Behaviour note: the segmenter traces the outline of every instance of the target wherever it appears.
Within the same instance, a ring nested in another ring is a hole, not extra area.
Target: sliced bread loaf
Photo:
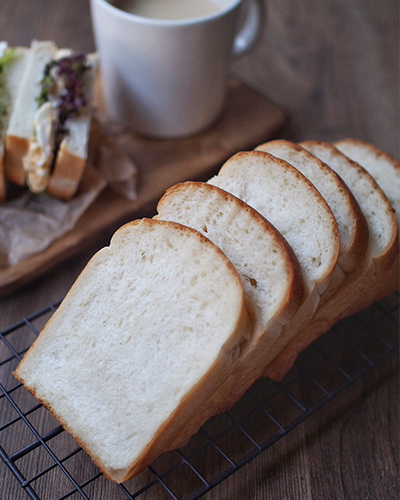
[[[365,257],[355,270],[347,275],[344,282],[331,299],[317,310],[310,324],[299,332],[289,345],[285,348],[268,368],[267,374],[274,380],[280,380],[292,366],[298,355],[319,336],[328,330],[338,321],[343,318],[367,307],[377,298],[377,291],[383,287],[387,288],[387,281],[390,273],[390,269],[398,251],[396,219],[394,213],[385,195],[370,175],[360,166],[350,160],[332,145],[325,143],[313,141],[308,141],[300,145],[319,158],[342,177],[354,195],[367,221],[369,232],[369,245]]]
[[[292,250],[277,230],[260,214],[242,201],[229,193],[209,184],[197,182],[187,182],[176,185],[169,189],[159,202],[157,219],[172,220],[191,227],[201,232],[222,250],[232,263],[238,272],[242,282],[249,307],[253,311],[254,328],[251,336],[243,346],[229,378],[221,383],[207,403],[207,413],[209,417],[232,406],[257,379],[263,374],[266,364],[278,354],[276,346],[283,341],[280,337],[285,334],[284,327],[298,310],[301,304],[303,289],[303,280],[301,270]],[[205,422],[203,413],[199,420],[199,427]]]
[[[228,377],[244,339],[251,327],[245,307],[243,289],[238,274],[226,257],[217,247],[195,230],[170,222],[142,219],[125,225],[114,234],[110,247],[103,248],[89,262],[54,315],[17,368],[15,375],[52,413],[90,455],[108,478],[121,482],[140,472],[171,444],[183,422],[190,422],[190,417],[202,411],[219,380]]]

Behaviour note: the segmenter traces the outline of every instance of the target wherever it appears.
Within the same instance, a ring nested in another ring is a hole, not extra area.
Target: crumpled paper
[[[108,136],[104,131],[102,126],[97,120],[93,119],[89,149],[88,162],[77,193],[70,201],[63,201],[44,194],[33,194],[26,190],[22,191],[18,196],[0,205],[0,266],[12,266],[44,250],[54,241],[73,228],[80,217],[95,200],[104,188],[108,185],[120,194],[132,200],[136,199],[136,189],[137,169],[135,165],[118,146],[116,140]]]

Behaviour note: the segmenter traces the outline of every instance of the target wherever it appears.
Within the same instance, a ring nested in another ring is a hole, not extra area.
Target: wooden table
[[[398,3],[393,0],[304,1],[282,0],[274,2],[270,0],[266,5],[267,28],[254,51],[234,63],[233,70],[236,76],[250,84],[284,109],[289,114],[289,124],[280,136],[295,141],[309,139],[332,140],[350,136],[369,141],[398,157],[399,103]],[[204,497],[210,499],[282,499],[289,500],[322,499],[342,500],[396,499],[399,492],[399,427],[398,358],[394,354],[261,455],[217,486]],[[0,7],[0,34],[12,45],[28,45],[32,39],[54,39],[58,44],[89,52],[94,48],[87,0],[34,0],[2,0]],[[58,299],[64,295],[93,252],[108,241],[109,235],[103,235],[75,258],[64,262],[38,280],[0,300],[0,330]],[[6,466],[0,462],[0,498],[7,500],[24,499],[26,495]]]

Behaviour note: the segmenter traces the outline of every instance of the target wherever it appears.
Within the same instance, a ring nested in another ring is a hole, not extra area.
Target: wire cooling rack
[[[143,473],[122,485],[118,485],[106,480],[85,453],[40,404],[12,377],[12,372],[58,304],[52,305],[23,320],[0,333],[0,455],[30,499],[98,498],[129,499],[197,499],[276,442],[397,349],[399,344],[399,295],[395,294],[375,304],[365,311],[342,321],[308,348],[299,358],[282,383],[275,383],[267,379],[259,380],[230,411],[213,418],[182,449],[162,455]]]

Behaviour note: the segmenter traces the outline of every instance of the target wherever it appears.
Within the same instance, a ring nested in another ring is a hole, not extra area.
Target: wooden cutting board
[[[79,220],[73,229],[54,242],[44,251],[16,265],[8,267],[0,267],[0,297],[9,294],[17,289],[47,272],[58,264],[76,255],[104,235],[111,235],[122,223],[144,216],[153,216],[156,212],[157,202],[168,187],[185,180],[206,180],[216,173],[224,162],[231,156],[239,151],[252,149],[259,144],[272,138],[278,134],[285,122],[285,114],[267,99],[243,83],[234,80],[229,83],[227,103],[222,117],[208,130],[190,138],[174,140],[157,140],[141,137],[132,133],[125,133],[119,139],[119,143],[138,167],[137,199],[133,201],[127,199],[107,187]]]

